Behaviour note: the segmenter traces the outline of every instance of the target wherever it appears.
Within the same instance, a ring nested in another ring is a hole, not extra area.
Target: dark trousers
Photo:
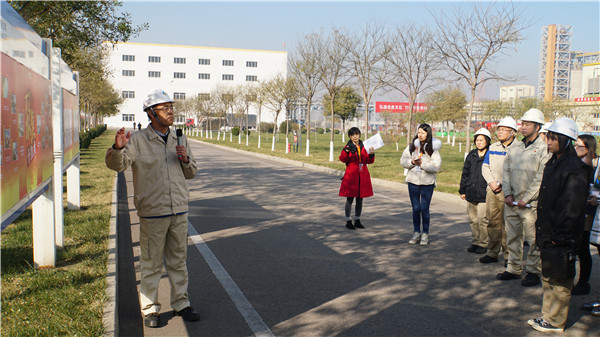
[[[429,207],[434,189],[434,185],[417,185],[408,183],[409,196],[411,201],[413,214],[413,227],[415,232],[429,233],[430,216]],[[421,232],[421,218],[423,224]]]

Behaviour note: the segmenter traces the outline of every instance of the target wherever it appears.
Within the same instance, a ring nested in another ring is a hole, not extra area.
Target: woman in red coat
[[[345,205],[346,227],[349,229],[364,228],[360,221],[360,216],[362,209],[363,198],[370,197],[373,193],[370,176],[367,165],[374,162],[374,149],[370,148],[368,154],[360,138],[361,132],[357,127],[353,127],[347,132],[350,139],[347,144],[343,149],[338,159],[347,165],[342,181],[339,193],[339,196],[348,198]],[[351,208],[355,197],[356,199],[354,223],[352,223],[351,212]]]

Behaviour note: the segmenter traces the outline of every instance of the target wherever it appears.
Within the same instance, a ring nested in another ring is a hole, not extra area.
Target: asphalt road
[[[526,320],[541,315],[542,285],[530,288],[522,287],[519,280],[499,281],[494,276],[504,270],[500,263],[485,265],[478,262],[479,255],[466,252],[470,239],[465,204],[456,196],[435,192],[431,208],[430,245],[408,245],[412,232],[411,206],[405,187],[375,185],[375,196],[365,199],[361,219],[366,229],[351,231],[344,227],[344,198],[338,197],[340,177],[199,142],[191,142],[192,150],[199,163],[199,174],[189,182],[190,194],[188,265],[190,277],[189,293],[193,306],[201,313],[201,321],[188,323],[173,315],[169,306],[169,285],[165,274],[161,281],[160,298],[162,305],[161,328],[145,329],[139,314],[136,289],[139,284],[139,222],[132,204],[131,172],[127,170],[119,184],[129,188],[119,196],[119,279],[118,288],[119,336],[248,336],[253,335],[300,336],[542,336],[528,326]],[[600,320],[579,309],[581,303],[592,300],[600,289],[598,254],[595,252],[591,295],[573,297],[569,315],[567,336],[600,336]]]

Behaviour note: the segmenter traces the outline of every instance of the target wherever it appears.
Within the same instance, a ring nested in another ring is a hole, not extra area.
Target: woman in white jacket
[[[436,174],[439,170],[441,165],[441,157],[439,153],[441,146],[441,141],[433,138],[431,126],[427,124],[421,124],[416,135],[404,151],[401,158],[401,165],[408,170],[406,180],[412,205],[414,234],[409,243],[414,244],[420,241],[420,245],[428,245],[428,239],[430,219],[429,207],[436,181]],[[422,232],[421,229],[421,217],[422,219]]]

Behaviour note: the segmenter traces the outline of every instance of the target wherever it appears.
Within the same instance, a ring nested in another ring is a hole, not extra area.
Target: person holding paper
[[[409,170],[405,180],[408,185],[409,194],[411,202],[413,214],[413,224],[414,234],[408,244],[415,244],[420,241],[420,245],[427,245],[429,241],[428,237],[429,231],[430,218],[429,207],[436,181],[436,173],[440,170],[442,160],[438,150],[441,148],[441,141],[433,138],[431,125],[426,124],[421,124],[416,135],[404,151],[401,158],[401,165],[405,168]],[[421,233],[421,217],[423,224]]]
[[[346,221],[346,228],[353,230],[357,228],[365,228],[360,221],[360,217],[362,210],[363,198],[369,197],[373,195],[371,180],[367,165],[373,163],[375,159],[374,148],[371,147],[368,153],[360,139],[361,132],[357,127],[353,127],[347,132],[350,139],[341,152],[339,160],[347,165],[340,188],[339,197],[346,197],[345,211]],[[356,197],[354,223],[352,223],[351,208]]]
[[[535,224],[537,217],[537,204],[544,167],[549,158],[547,145],[538,134],[545,121],[542,111],[532,108],[525,113],[521,119],[522,123],[520,131],[524,137],[522,141],[517,141],[510,148],[503,164],[502,189],[505,199],[504,217],[507,241],[508,261],[505,271],[496,275],[497,279],[505,281],[519,279],[525,266],[526,274],[520,284],[527,287],[538,285],[540,281],[541,268],[539,250],[535,248]],[[530,245],[525,262],[523,260],[523,246],[525,240]]]

